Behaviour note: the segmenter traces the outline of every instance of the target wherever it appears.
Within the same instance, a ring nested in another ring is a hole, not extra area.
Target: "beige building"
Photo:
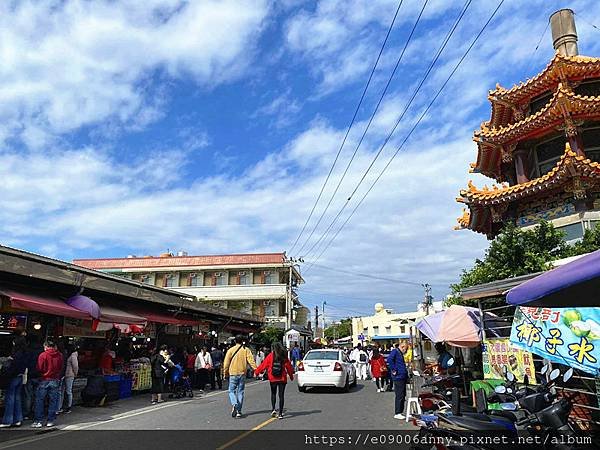
[[[424,311],[420,311],[405,313],[393,313],[393,311],[385,308],[381,302],[375,305],[375,314],[371,316],[352,318],[352,344],[355,346],[360,343],[367,344],[379,343],[383,346],[390,345],[403,339],[409,339],[411,335],[415,337],[415,329],[414,324],[415,320],[425,315]],[[361,334],[365,340],[360,340]]]
[[[303,280],[295,265],[282,253],[245,254],[231,255],[189,256],[184,251],[175,255],[166,252],[157,257],[153,256],[99,259],[78,259],[73,262],[81,266],[122,276],[126,278],[177,291],[220,308],[234,310],[264,318],[266,322],[275,326],[288,329],[293,325],[306,328],[309,317],[309,310],[300,303],[296,288]]]

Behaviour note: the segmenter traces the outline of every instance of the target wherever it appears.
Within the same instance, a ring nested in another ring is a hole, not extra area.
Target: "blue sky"
[[[198,254],[289,250],[304,223],[335,156],[397,5],[397,0],[257,1],[71,1],[1,2],[0,7],[0,213],[0,243],[64,259],[157,254],[167,249]],[[581,54],[600,56],[599,32],[587,23],[600,23],[600,5],[594,1],[507,1],[397,158],[317,264],[415,284],[406,284],[353,276],[316,266],[307,271],[302,297],[309,307],[326,300],[332,317],[369,312],[377,300],[398,311],[412,310],[423,295],[420,283],[430,283],[438,300],[448,293],[448,285],[483,252],[488,242],[479,234],[452,231],[462,207],[453,200],[471,177],[479,185],[491,182],[468,173],[468,165],[477,156],[471,133],[490,115],[486,94],[498,82],[507,87],[539,72],[553,55],[549,29],[535,52],[551,12],[565,6],[576,10]],[[388,92],[324,220],[304,249],[309,249],[344,203],[396,120],[465,2],[429,0]],[[473,1],[443,55],[343,217],[352,210],[499,2]],[[351,155],[425,0],[405,0],[356,122],[308,229],[312,229]],[[319,246],[313,254],[291,253],[314,262]]]

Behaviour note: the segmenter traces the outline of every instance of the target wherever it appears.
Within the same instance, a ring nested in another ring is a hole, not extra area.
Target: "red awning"
[[[138,315],[120,310],[116,308],[100,305],[100,322],[111,323],[127,324],[134,325],[146,325],[147,319]]]
[[[0,295],[10,298],[11,306],[15,308],[38,312],[48,314],[79,319],[91,319],[91,316],[86,312],[81,311],[74,308],[57,298],[42,297],[37,295],[24,294],[6,290],[1,290]]]
[[[174,314],[164,313],[151,312],[137,308],[132,310],[134,313],[147,319],[148,322],[153,322],[163,324],[170,324],[179,325],[194,326],[199,324],[202,322],[199,320],[195,320],[188,317],[180,314],[176,316]]]

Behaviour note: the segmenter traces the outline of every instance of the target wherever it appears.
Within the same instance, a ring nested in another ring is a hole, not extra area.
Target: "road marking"
[[[36,436],[30,436],[19,439],[11,440],[4,443],[0,443],[0,449],[6,449],[29,443],[32,443],[50,437],[55,437],[75,431],[83,430],[97,426],[117,421],[176,406],[185,405],[191,403],[196,403],[195,400],[200,400],[222,394],[228,394],[228,390],[223,390],[182,402],[172,401],[160,406],[150,406],[127,412],[116,415],[110,419],[101,421],[94,422],[84,425],[68,425],[60,429],[50,429]],[[264,381],[259,381],[246,384],[246,388],[264,383]]]
[[[217,448],[217,450],[223,450],[238,442],[253,432],[258,430],[264,427],[277,419],[278,418],[272,417],[262,423],[236,437],[225,444]]]

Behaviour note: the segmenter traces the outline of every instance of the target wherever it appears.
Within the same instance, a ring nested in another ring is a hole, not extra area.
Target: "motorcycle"
[[[532,389],[526,383],[523,389],[514,389],[515,383],[514,376],[507,375],[508,386],[499,386],[494,390],[499,399],[511,400],[501,403],[502,410],[500,414],[490,411],[478,414],[460,413],[460,403],[455,404],[451,413],[439,411],[434,415],[423,415],[415,417],[414,424],[421,427],[418,438],[425,442],[441,440],[447,444],[436,443],[436,448],[451,448],[455,445],[465,449],[465,444],[488,433],[492,436],[505,437],[508,442],[514,442],[517,435],[517,430],[527,430],[531,436],[537,437],[539,443],[545,443],[545,448],[559,449],[573,448],[573,444],[565,446],[562,442],[573,443],[575,438],[581,435],[567,422],[572,405],[564,398],[554,403],[556,393],[551,386],[560,375],[560,371],[556,369],[551,372],[547,383],[542,382],[536,391]],[[470,447],[478,449],[494,449],[507,446],[490,444],[477,444]],[[568,381],[574,372],[570,368],[563,376],[564,383]],[[415,445],[414,448],[432,448],[426,447]],[[543,372],[547,372],[547,366]]]

